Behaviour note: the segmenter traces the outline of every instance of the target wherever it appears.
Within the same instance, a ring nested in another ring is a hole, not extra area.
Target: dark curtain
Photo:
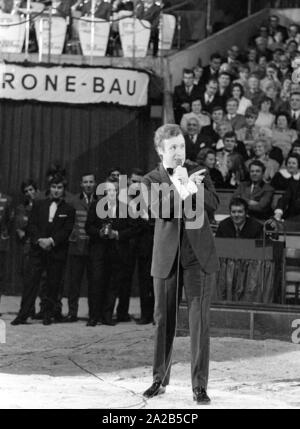
[[[26,178],[30,177],[36,179],[41,189],[45,187],[45,174],[50,162],[56,161],[66,167],[70,191],[74,193],[79,192],[79,184],[82,173],[95,172],[99,182],[105,178],[110,167],[117,166],[127,172],[133,167],[139,167],[147,170],[149,166],[149,156],[153,151],[152,145],[153,127],[150,120],[150,113],[149,108],[130,108],[109,104],[81,106],[41,103],[25,101],[21,102],[0,100],[0,159],[1,191],[13,196],[15,205],[19,204],[20,194],[20,183]],[[12,294],[19,293],[22,288],[22,280],[20,274],[22,249],[16,242],[14,229],[11,233],[10,248],[7,260],[5,294]]]
[[[274,261],[246,260],[242,259],[220,258],[220,270],[217,276],[215,287],[212,298],[213,302],[222,301],[235,301],[253,303],[272,303],[274,298],[274,280],[275,266]]]
[[[149,108],[129,108],[108,104],[80,106],[26,102],[4,101],[3,99],[0,103],[0,162],[2,177],[2,188],[12,195],[18,192],[21,181],[28,177],[34,177],[42,188],[44,183],[45,172],[51,161],[58,161],[67,168],[70,192],[77,192],[80,175],[85,172],[95,172],[99,181],[105,178],[108,170],[111,166],[120,166],[126,171],[133,167],[146,168],[149,148],[148,142]]]

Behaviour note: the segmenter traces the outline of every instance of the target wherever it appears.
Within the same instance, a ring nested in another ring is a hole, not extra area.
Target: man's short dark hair
[[[245,210],[246,214],[248,211],[248,204],[246,200],[240,197],[235,197],[231,199],[229,205],[229,209],[231,212],[231,208],[234,206],[243,206]]]
[[[31,186],[37,191],[38,188],[37,185],[36,181],[32,180],[34,179],[26,179],[28,180],[24,180],[21,184],[21,191],[24,195],[25,191],[25,189],[30,186]]]
[[[115,171],[117,171],[121,173],[119,174],[123,174],[123,171],[120,167],[116,166],[111,168],[110,169],[108,172],[107,177],[108,177]]]
[[[184,68],[183,71],[183,75],[186,74],[192,74],[194,77],[194,71],[193,70],[188,68]]]
[[[252,166],[257,166],[261,168],[262,169],[262,173],[265,173],[266,168],[264,164],[260,161],[259,160],[256,160],[252,161],[249,165],[249,171],[250,171]]]
[[[217,80],[214,78],[210,78],[207,83],[208,86],[210,83],[215,83],[213,84],[219,85]]]
[[[93,176],[96,182],[96,177],[95,173],[90,172],[86,172],[82,174],[81,175],[81,180],[84,178],[82,177]]]
[[[130,177],[132,177],[134,175],[140,176],[144,176],[144,171],[141,169],[137,167],[135,168],[133,168],[130,172],[129,178]]]
[[[63,176],[66,176],[66,169],[62,167],[59,163],[55,162],[52,162],[46,172],[46,177],[51,177],[57,174],[59,174]]]
[[[235,140],[236,141],[237,141],[237,137],[235,132],[233,131],[229,131],[225,133],[224,137],[224,141],[228,138],[234,138]]]
[[[221,106],[215,106],[214,108],[213,106],[212,113],[214,113],[216,111],[220,111],[221,110],[224,114],[224,108]]]
[[[218,59],[222,60],[222,56],[217,52],[213,53],[212,53],[210,57],[210,61],[212,61],[214,59]]]
[[[62,183],[65,189],[67,186],[67,181],[65,176],[59,173],[58,173],[54,175],[49,182],[50,187],[54,184],[58,184]]]

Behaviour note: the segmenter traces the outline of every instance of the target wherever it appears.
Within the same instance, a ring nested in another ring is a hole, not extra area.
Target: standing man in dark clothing
[[[88,211],[92,203],[97,200],[95,193],[96,181],[94,173],[87,173],[82,175],[80,186],[82,190],[80,194],[75,195],[72,201],[72,205],[76,212],[74,228],[69,238],[69,251],[70,285],[68,297],[68,302],[69,310],[67,318],[64,320],[67,322],[77,322],[78,306],[80,294],[80,290],[84,273],[86,271],[88,283],[88,296],[89,308],[90,306],[90,293],[92,282],[92,273],[89,255],[89,237],[86,233],[85,229],[85,225],[87,218]]]
[[[58,175],[52,178],[50,185],[50,194],[48,199],[35,201],[29,220],[28,231],[31,242],[30,254],[28,264],[26,268],[24,287],[20,309],[17,317],[12,323],[12,325],[24,324],[35,301],[39,288],[42,273],[46,269],[45,296],[45,305],[43,317],[43,325],[51,325],[53,316],[57,322],[57,304],[59,291],[65,268],[67,256],[69,236],[73,228],[75,217],[75,210],[64,201],[64,194],[66,183],[63,176]]]
[[[99,321],[104,324],[113,326],[115,324],[113,320],[113,313],[117,297],[123,293],[121,289],[127,290],[131,286],[132,263],[132,255],[130,249],[130,240],[138,234],[139,229],[136,223],[133,219],[119,217],[119,204],[117,200],[118,187],[118,183],[106,181],[104,185],[104,200],[92,203],[88,215],[85,229],[90,238],[90,254],[93,276],[91,292],[89,298],[91,306],[90,309],[90,318],[88,322],[88,326],[95,326]],[[131,320],[129,315],[122,313],[125,307],[123,304],[122,308],[117,307],[117,322],[125,322]],[[102,210],[98,209],[101,205]]]

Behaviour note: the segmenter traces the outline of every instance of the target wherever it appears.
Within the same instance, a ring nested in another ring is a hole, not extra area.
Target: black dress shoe
[[[95,319],[89,319],[86,325],[87,326],[91,327],[95,327],[97,324],[97,320]]]
[[[165,386],[163,386],[162,387],[161,382],[154,382],[143,394],[144,397],[149,399],[155,396],[165,393]]]
[[[18,317],[16,317],[11,323],[11,325],[15,326],[23,324],[27,324],[26,319],[22,319]]]
[[[46,316],[46,317],[43,318],[43,325],[47,326],[52,324],[52,320],[51,317]]]
[[[202,387],[197,387],[193,389],[193,398],[197,403],[198,404],[202,405],[206,405],[210,403],[211,401],[207,394],[205,389]]]
[[[111,326],[115,326],[116,324],[116,322],[111,319],[106,318],[105,320],[105,318],[101,320],[101,323],[105,325]]]
[[[43,320],[44,316],[44,313],[40,311],[40,312],[37,313],[33,316],[32,317],[33,320]]]
[[[67,323],[73,323],[78,321],[78,320],[77,316],[73,315],[68,315],[64,318],[64,322]]]
[[[137,320],[136,319],[136,324],[141,325],[143,325],[153,323],[153,318],[141,318]]]
[[[117,316],[117,322],[131,322],[132,319],[130,315],[128,314],[123,315]]]

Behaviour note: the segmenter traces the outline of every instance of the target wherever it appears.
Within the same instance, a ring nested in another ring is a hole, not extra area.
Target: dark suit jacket
[[[262,219],[267,219],[271,215],[272,211],[271,207],[274,191],[274,189],[269,184],[262,182],[254,188],[254,190],[251,194],[251,181],[247,182],[243,182],[239,185],[238,189],[234,192],[233,197],[240,197],[246,200],[254,200],[258,202],[258,205],[249,207],[249,214],[257,218]]]
[[[284,194],[278,202],[277,207],[283,211],[283,217],[289,219],[298,217],[297,221],[299,221],[300,215],[300,181],[290,180],[289,184]]]
[[[96,211],[97,201],[96,201],[91,204],[88,214],[85,229],[90,238],[91,251],[96,251],[104,255],[108,246],[114,244],[121,259],[126,263],[131,261],[131,254],[129,254],[129,249],[130,240],[138,236],[141,230],[141,224],[137,219],[125,218],[119,218],[117,212],[115,218],[109,218],[103,219],[98,216]],[[109,222],[111,225],[112,229],[118,231],[119,236],[119,240],[112,240],[100,237],[99,233],[103,226]]]
[[[43,200],[36,200],[33,205],[30,217],[27,231],[31,242],[31,250],[35,252],[44,252],[37,243],[38,238],[47,238],[52,237],[55,244],[53,248],[49,251],[49,255],[55,259],[62,259],[66,258],[68,247],[68,240],[73,228],[75,217],[75,210],[63,200],[59,203],[52,223],[48,223],[49,213],[49,209],[51,202],[50,198]]]
[[[208,65],[203,68],[203,73],[201,79],[201,83],[202,85],[206,85],[210,79],[214,79],[217,80],[218,78],[219,73],[218,72],[213,74],[211,72],[210,65]]]
[[[246,121],[244,116],[239,114],[237,114],[234,118],[230,119],[229,120],[228,115],[225,116],[225,120],[229,122],[231,125],[234,131],[238,130],[246,126]]]
[[[188,135],[185,136],[186,150],[186,159],[188,159],[195,162],[197,158],[197,155],[201,149],[208,148],[212,148],[214,142],[212,138],[206,134],[202,132],[201,133],[197,135],[197,139],[195,143],[191,140],[190,136]]]
[[[239,238],[251,239],[255,239],[262,238],[263,234],[263,225],[251,217],[247,217],[244,225],[240,233]],[[236,238],[236,230],[233,222],[230,216],[229,217],[220,222],[218,229],[216,233],[216,237],[229,238]]]
[[[202,106],[202,110],[207,112],[211,114],[214,107],[219,106],[223,108],[224,110],[225,106],[225,99],[216,95],[210,103],[206,103],[205,98],[205,93],[202,93],[200,97],[201,102]]]
[[[212,211],[216,210],[219,200],[211,181],[209,175],[206,175],[204,181],[204,223],[202,227],[197,229],[186,229],[187,237],[203,271],[210,273],[217,271],[219,267],[213,236],[210,227],[207,211]],[[167,219],[161,218],[157,218],[155,224],[153,252],[151,273],[153,277],[165,279],[169,276],[178,252],[178,237],[180,225],[180,220],[173,218]],[[167,172],[161,164],[158,168],[152,171],[145,176],[143,182],[149,190],[151,187],[151,183],[155,183],[160,184],[165,183],[171,186],[171,181]],[[171,205],[173,198],[171,193],[168,197]],[[184,219],[184,227],[187,227]]]
[[[182,84],[175,87],[173,97],[173,106],[175,113],[175,118],[177,123],[179,123],[183,114],[187,112],[180,106],[184,103],[188,103],[191,104],[193,100],[200,99],[201,94],[198,87],[194,85],[190,94],[187,94],[185,87],[185,86],[182,82]]]

